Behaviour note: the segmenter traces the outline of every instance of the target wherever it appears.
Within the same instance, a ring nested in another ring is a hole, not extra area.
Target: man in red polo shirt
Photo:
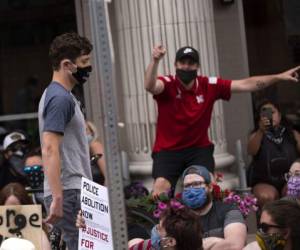
[[[198,75],[197,73],[200,67],[199,52],[193,48],[189,46],[181,48],[176,52],[175,65],[176,75],[161,76],[157,77],[158,66],[160,61],[166,53],[166,49],[161,45],[153,48],[152,60],[147,68],[145,75],[145,89],[152,94],[158,105],[158,115],[156,137],[152,155],[153,161],[153,169],[152,174],[154,179],[153,196],[155,196],[170,189],[175,187],[178,178],[187,167],[191,165],[201,165],[207,167],[210,172],[213,172],[215,165],[213,155],[214,147],[208,136],[208,130],[210,123],[214,102],[219,99],[229,100],[232,92],[249,92],[259,90],[279,82],[299,82],[299,77],[298,72],[300,67],[295,68],[279,74],[262,76],[256,76],[238,80],[225,80],[215,77],[209,77]]]

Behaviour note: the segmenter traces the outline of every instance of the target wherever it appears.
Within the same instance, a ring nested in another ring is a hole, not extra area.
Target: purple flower
[[[235,202],[233,199],[233,193],[231,193],[226,197],[224,198],[224,202],[229,203]]]
[[[184,207],[184,205],[179,202],[175,200],[171,200],[170,202],[170,206],[175,209],[180,209]]]
[[[250,209],[246,208],[244,211],[246,216],[247,215],[250,213]]]
[[[247,208],[243,205],[239,205],[240,212],[241,211],[243,211]]]
[[[246,206],[251,206],[253,203],[253,199],[251,197],[247,196],[244,198],[244,202]]]
[[[234,195],[233,197],[233,201],[236,202],[240,202],[241,199],[239,195]]]
[[[154,217],[159,219],[162,212],[160,211],[162,210],[157,209],[155,211],[154,209],[153,215]]]
[[[167,208],[167,204],[163,203],[164,202],[159,202],[158,205],[158,209],[163,210],[165,210]]]
[[[232,203],[235,202],[231,199],[225,198],[224,201],[226,203]]]
[[[144,186],[142,182],[141,181],[137,181],[135,184],[136,187],[140,188],[144,188]]]

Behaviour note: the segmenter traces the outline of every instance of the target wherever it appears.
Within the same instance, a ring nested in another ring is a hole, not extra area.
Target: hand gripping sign
[[[85,221],[86,227],[85,229],[80,229],[79,234],[79,243],[78,249],[81,250],[113,250],[113,246],[111,232],[111,228],[110,213],[107,188],[91,181],[85,178],[82,178],[81,187],[81,205],[82,215]]]
[[[15,206],[0,206],[0,233],[1,237],[0,241],[0,245],[3,240],[7,238],[19,236],[20,237],[28,240],[32,242],[35,246],[37,250],[42,250],[41,244],[42,240],[42,226],[41,205],[17,205]]]

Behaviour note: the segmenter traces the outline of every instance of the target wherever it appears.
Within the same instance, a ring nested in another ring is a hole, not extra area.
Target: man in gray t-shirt
[[[213,188],[211,175],[205,166],[193,165],[185,170],[182,176],[183,180],[183,185],[182,200],[184,204],[194,210],[198,214],[200,215],[203,232],[203,243],[204,249],[242,249],[246,242],[247,231],[244,219],[241,213],[237,207],[231,204],[226,204],[220,201],[214,201],[212,195]]]
[[[64,239],[69,250],[74,250],[78,249],[78,230],[75,226],[76,215],[80,207],[80,198],[81,176],[92,180],[91,170],[89,160],[89,151],[84,117],[78,102],[71,92],[76,84],[83,84],[87,79],[91,70],[90,55],[92,48],[91,43],[85,38],[80,36],[75,33],[66,33],[55,38],[50,47],[49,55],[52,63],[53,73],[52,82],[45,90],[40,100],[38,113],[43,162],[45,172],[44,189],[45,205],[48,211],[48,216],[45,221],[63,230]]]

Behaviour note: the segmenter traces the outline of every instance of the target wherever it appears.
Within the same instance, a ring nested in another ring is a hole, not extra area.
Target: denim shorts
[[[80,194],[81,190],[77,189],[73,189],[69,190],[63,190],[63,216],[58,222],[53,225],[61,230],[63,234],[63,239],[66,243],[68,250],[78,250],[78,241],[79,231],[75,224],[76,222],[76,218],[77,214],[80,209]],[[48,215],[52,200],[52,196],[47,196],[44,200],[45,205]]]

